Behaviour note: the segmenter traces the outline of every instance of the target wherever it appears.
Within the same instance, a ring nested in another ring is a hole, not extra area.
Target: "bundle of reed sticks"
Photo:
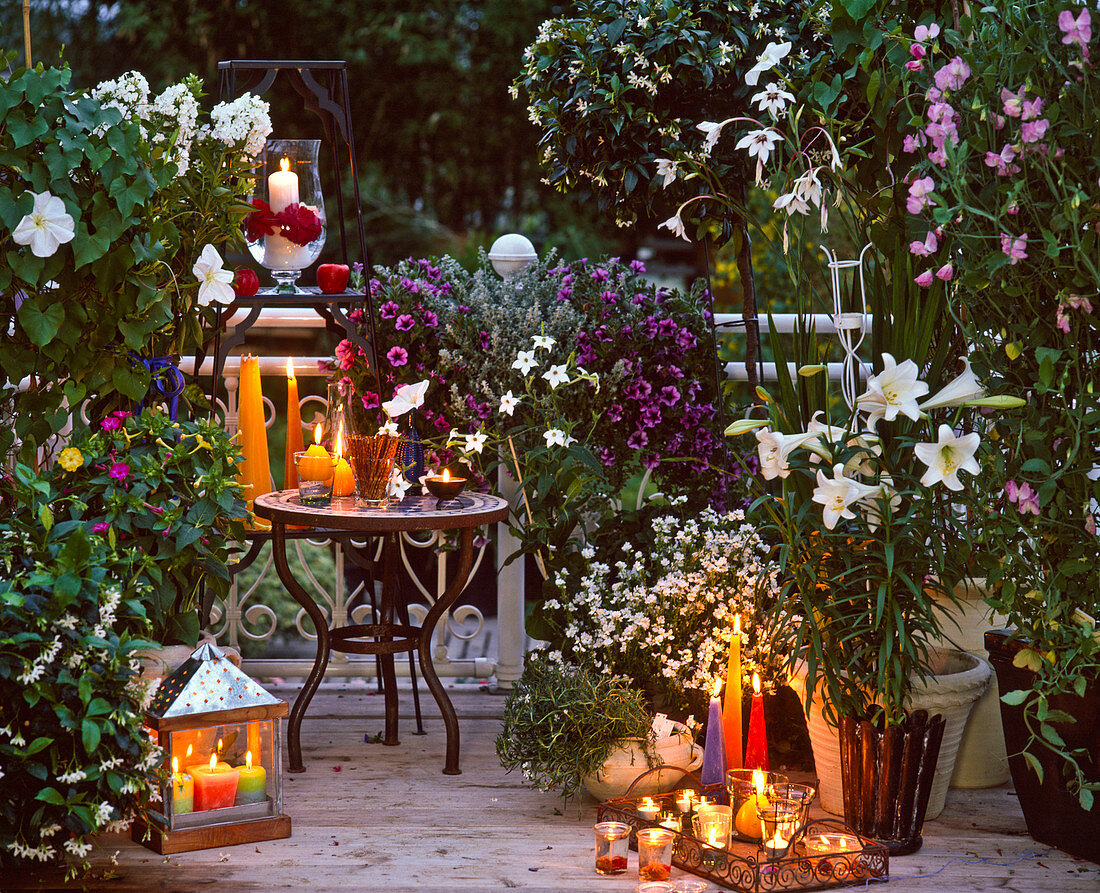
[[[351,435],[348,439],[348,458],[355,479],[358,498],[373,501],[381,501],[386,497],[400,438],[389,434],[380,433],[375,435]]]

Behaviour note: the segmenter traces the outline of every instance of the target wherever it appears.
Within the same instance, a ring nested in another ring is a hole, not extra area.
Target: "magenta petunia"
[[[399,367],[407,364],[408,360],[408,351],[398,345],[390,349],[387,354],[387,358],[393,367]]]
[[[121,425],[121,422],[119,418],[112,414],[101,421],[101,428],[106,431],[111,431],[119,429]]]
[[[415,321],[412,315],[408,314],[400,314],[395,321],[395,329],[399,331],[410,331],[415,325]]]
[[[125,481],[129,475],[130,469],[126,463],[120,462],[115,462],[112,466],[109,472],[109,477],[120,482]]]
[[[104,534],[109,530],[110,526],[107,522],[100,522],[95,524],[92,528],[92,532],[96,534]]]

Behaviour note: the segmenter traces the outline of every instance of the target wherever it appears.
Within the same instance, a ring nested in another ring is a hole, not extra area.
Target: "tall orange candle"
[[[302,431],[297,380],[294,374],[293,359],[287,358],[287,427],[285,453],[284,478],[284,489],[294,489],[298,487],[297,471],[293,454],[305,450]]]
[[[241,358],[238,415],[238,436],[243,455],[243,461],[237,480],[244,487],[243,497],[251,509],[255,497],[271,491],[271,480],[264,407],[261,388],[258,358],[250,356]],[[253,526],[265,528],[269,526],[267,522],[257,518]]]
[[[742,696],[743,679],[742,674],[740,617],[735,615],[729,650],[723,706],[723,717],[724,737],[728,769],[742,769],[743,743]]]

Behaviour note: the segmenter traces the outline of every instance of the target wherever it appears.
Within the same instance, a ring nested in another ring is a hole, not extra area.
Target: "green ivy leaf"
[[[17,317],[21,326],[33,344],[42,348],[55,338],[64,319],[64,309],[60,303],[49,305],[43,308],[40,304],[38,296],[27,296],[17,312]],[[8,252],[9,261],[18,252]]]

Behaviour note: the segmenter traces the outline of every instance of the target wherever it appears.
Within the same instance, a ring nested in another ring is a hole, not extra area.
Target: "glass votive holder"
[[[801,801],[790,798],[775,797],[764,801],[758,805],[758,815],[762,828],[763,847],[765,851],[765,856],[770,860],[781,858],[786,854],[793,836],[800,826],[799,818],[802,807]]]
[[[682,832],[682,818],[680,814],[671,812],[663,813],[658,816],[658,824],[661,826],[678,833]]]
[[[659,881],[641,882],[635,888],[635,893],[674,893],[674,887],[672,883]]]
[[[731,808],[726,806],[713,806],[705,811],[698,812],[693,818],[693,828],[696,838],[705,845],[715,849],[728,849],[730,842],[732,815]]]
[[[648,821],[655,821],[661,810],[661,806],[650,797],[647,796],[642,799],[635,808],[639,816]]]
[[[626,823],[606,821],[594,824],[595,844],[595,868],[597,873],[603,875],[618,875],[626,872],[628,865],[628,854],[631,829]]]
[[[667,881],[671,873],[673,843],[676,836],[675,832],[665,828],[645,828],[637,832],[639,863],[639,880],[644,881]]]
[[[677,811],[683,815],[687,815],[691,813],[695,803],[695,791],[688,789],[679,793],[675,800],[675,806]]]
[[[316,450],[312,453],[308,450],[294,453],[295,464],[298,480],[299,500],[304,506],[326,506],[331,503],[337,459],[326,452]]]
[[[772,784],[767,788],[766,795],[769,799],[778,798],[783,798],[797,801],[800,805],[798,820],[799,827],[807,823],[809,815],[809,808],[816,795],[816,789],[813,785],[788,782],[783,784]]]
[[[672,893],[703,893],[708,889],[709,885],[706,881],[696,878],[680,878],[672,883]]]
[[[766,793],[769,786],[787,784],[788,778],[784,775],[757,769],[733,769],[727,771],[726,784],[733,815],[733,823],[732,832],[739,840],[758,841],[762,839],[762,830],[758,816],[758,806],[767,799]]]
[[[817,875],[842,880],[852,873],[853,867],[861,862],[862,846],[859,839],[851,834],[840,832],[825,832],[806,835],[801,842],[801,848]]]

